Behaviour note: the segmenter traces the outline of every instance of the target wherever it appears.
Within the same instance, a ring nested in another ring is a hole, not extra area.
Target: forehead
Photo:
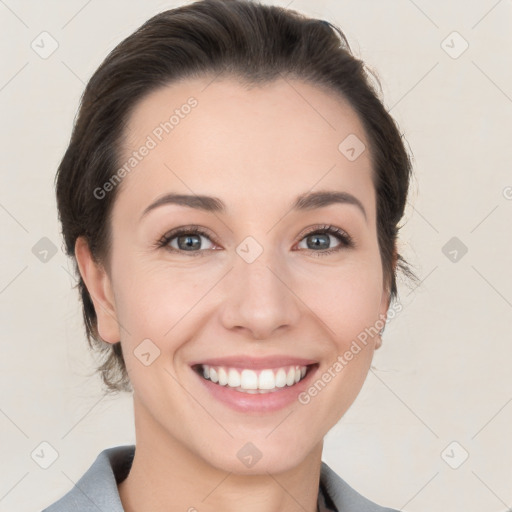
[[[274,204],[281,207],[300,194],[315,189],[334,189],[348,192],[360,197],[370,214],[374,214],[372,173],[369,146],[361,121],[349,104],[338,95],[317,86],[294,80],[283,79],[250,88],[231,78],[215,79],[204,77],[173,83],[151,93],[135,106],[126,125],[120,157],[122,166],[137,157],[121,184],[118,201],[130,200],[132,209],[141,210],[157,196],[167,192],[212,195],[224,198],[227,204],[236,203],[238,207],[249,206]]]

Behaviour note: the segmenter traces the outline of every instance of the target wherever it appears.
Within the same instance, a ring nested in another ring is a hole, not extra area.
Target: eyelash
[[[332,225],[315,226],[302,235],[298,242],[301,242],[303,239],[312,234],[329,234],[334,236],[340,241],[340,245],[336,247],[319,251],[308,249],[306,250],[319,257],[328,255],[347,248],[354,248],[355,246],[352,237],[342,230]],[[183,235],[198,235],[203,236],[216,243],[208,232],[197,226],[192,225],[176,229],[164,235],[157,243],[157,248],[164,248],[169,251],[175,253],[186,253],[192,257],[203,256],[205,252],[210,251],[215,249],[195,251],[184,251],[170,247],[169,244],[173,239]]]

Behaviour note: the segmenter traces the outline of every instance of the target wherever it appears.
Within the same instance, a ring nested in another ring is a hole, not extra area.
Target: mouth
[[[233,367],[220,365],[198,364],[193,365],[192,368],[201,378],[220,387],[224,387],[237,392],[251,394],[265,394],[277,392],[292,388],[305,379],[318,365],[318,363],[303,365],[286,365],[275,368],[253,368]]]

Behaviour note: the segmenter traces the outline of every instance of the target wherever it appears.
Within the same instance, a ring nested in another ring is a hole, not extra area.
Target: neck
[[[247,512],[316,512],[320,478],[322,443],[318,444],[296,467],[277,473],[264,471],[241,474],[215,467],[193,452],[155,423],[148,415],[136,414],[136,448],[133,463],[128,477],[117,486],[125,512],[214,512],[218,511],[233,512],[243,510]]]

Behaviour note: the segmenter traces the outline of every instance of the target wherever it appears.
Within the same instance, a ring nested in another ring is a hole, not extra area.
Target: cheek
[[[367,258],[354,261],[344,266],[319,269],[315,275],[302,283],[300,296],[304,297],[304,301],[318,316],[322,320],[330,338],[335,340],[341,349],[344,345],[349,344],[366,328],[374,324],[379,318],[379,311],[383,293],[382,278],[382,272],[379,259],[369,253]]]
[[[123,326],[121,337],[126,368],[131,382],[135,390],[150,400],[156,389],[162,386],[169,389],[172,394],[179,395],[180,389],[169,374],[173,372],[173,363],[182,346],[188,340],[189,318],[193,317],[191,310],[198,301],[199,290],[186,284],[161,273],[146,271],[136,274],[134,270],[118,288],[119,294],[116,301],[118,320]]]
[[[374,341],[370,330],[379,318],[379,307],[382,295],[381,273],[371,265],[360,264],[330,274],[330,279],[322,279],[316,282],[323,283],[321,291],[310,288],[309,299],[316,304],[311,307],[321,321],[316,323],[324,329],[323,345],[325,354],[321,371],[311,385],[299,398],[299,403],[314,411],[315,422],[319,429],[331,428],[349,408],[359,393],[365,381],[373,356]]]
[[[197,292],[196,287],[186,286],[186,282],[168,278],[164,273],[158,276],[150,272],[138,276],[132,275],[129,283],[125,282],[117,286],[119,293],[116,297],[116,302],[118,318],[125,326],[127,331],[135,333],[139,336],[152,337],[160,340],[169,331],[186,312],[194,302]]]
[[[195,273],[189,270],[169,268],[167,263],[145,263],[143,259],[127,258],[119,262],[113,274],[114,286],[116,293],[116,312],[118,320],[123,327],[121,336],[124,344],[132,351],[145,339],[149,339],[163,352],[171,352],[177,349],[180,342],[179,335],[201,311],[201,299],[211,286],[212,279],[203,273]]]

